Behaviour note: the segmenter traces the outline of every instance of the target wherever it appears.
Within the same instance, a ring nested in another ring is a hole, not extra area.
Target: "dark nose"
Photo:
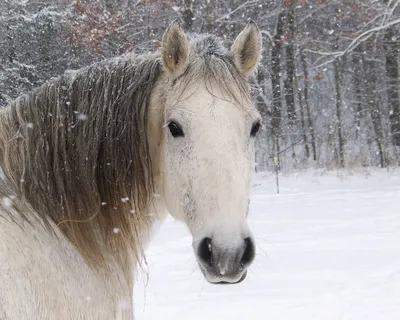
[[[241,261],[242,265],[246,267],[250,265],[253,261],[255,256],[255,246],[253,240],[250,238],[245,238],[244,241],[244,252],[242,256]]]
[[[198,257],[201,263],[202,263],[206,266],[211,267],[213,263],[212,248],[212,241],[210,238],[206,237],[201,241],[199,246],[198,249]]]
[[[253,240],[250,237],[244,238],[242,245],[237,248],[233,249],[232,248],[226,249],[221,244],[217,246],[213,242],[211,238],[206,237],[199,243],[197,255],[200,263],[211,272],[218,275],[234,275],[243,271],[251,264],[255,256],[255,248]]]

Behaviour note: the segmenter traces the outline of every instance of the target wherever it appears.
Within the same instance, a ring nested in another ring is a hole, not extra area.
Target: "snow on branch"
[[[368,39],[374,34],[386,29],[395,25],[400,24],[400,18],[384,25],[378,26],[370,29],[362,33],[354,39],[351,42],[344,50],[328,53],[330,52],[323,52],[308,50],[306,51],[325,56],[332,56],[332,59],[331,59],[313,67],[315,69],[323,67],[331,63],[338,58],[343,56],[348,53],[353,51],[358,45]]]

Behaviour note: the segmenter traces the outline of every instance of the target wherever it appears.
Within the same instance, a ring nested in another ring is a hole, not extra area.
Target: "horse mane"
[[[148,106],[152,91],[162,71],[159,55],[136,56],[129,55],[104,61],[77,71],[67,73],[46,83],[32,92],[18,98],[0,113],[0,164],[6,177],[18,197],[24,198],[46,224],[55,223],[92,266],[104,266],[104,252],[108,252],[121,262],[140,261],[141,250],[139,230],[143,229],[138,224],[150,223],[147,210],[153,196],[153,185],[147,133]]]

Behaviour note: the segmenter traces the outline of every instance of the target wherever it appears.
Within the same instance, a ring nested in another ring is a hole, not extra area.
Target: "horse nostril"
[[[244,239],[244,251],[243,255],[241,259],[241,265],[243,266],[247,266],[251,264],[255,256],[255,247],[252,239],[248,237]]]
[[[198,256],[201,261],[202,262],[208,266],[211,266],[212,264],[212,241],[210,238],[206,237],[201,241],[199,246],[198,249]]]

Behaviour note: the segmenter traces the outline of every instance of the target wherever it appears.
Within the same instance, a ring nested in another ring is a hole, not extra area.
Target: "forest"
[[[141,54],[158,50],[165,27],[178,18],[183,28],[188,32],[217,34],[229,44],[251,18],[256,22],[263,36],[263,59],[256,75],[251,80],[255,101],[263,117],[263,130],[257,141],[257,170],[298,170],[310,168],[346,168],[374,166],[383,168],[400,165],[400,100],[399,96],[400,0],[138,0],[0,0],[0,107],[4,107],[15,98],[70,69],[77,69],[97,61],[129,52]]]

